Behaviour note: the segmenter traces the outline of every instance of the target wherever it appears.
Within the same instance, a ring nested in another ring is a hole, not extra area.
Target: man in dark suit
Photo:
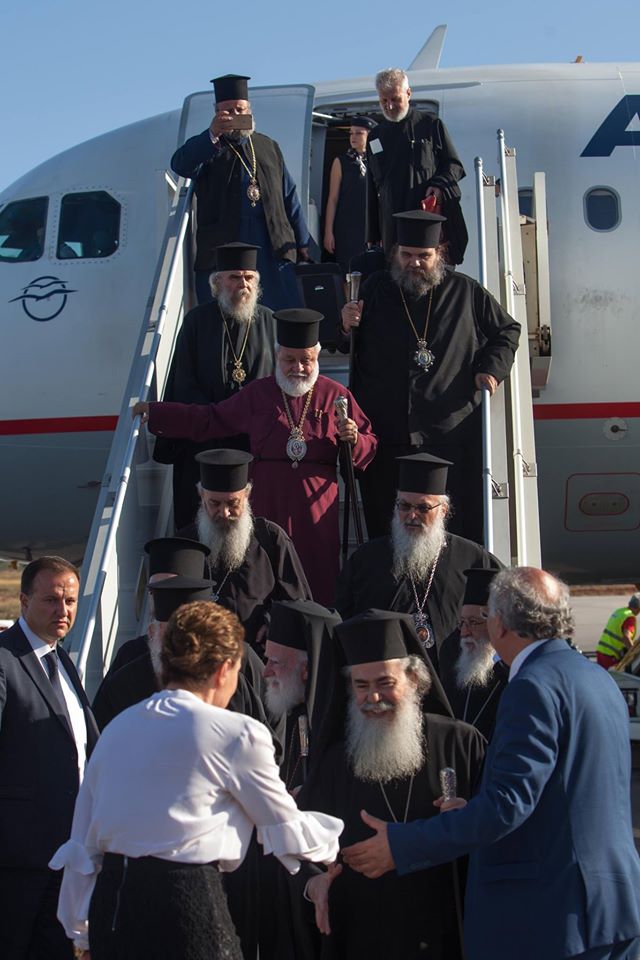
[[[518,568],[499,573],[493,581],[489,601],[489,632],[493,647],[510,669],[509,683],[502,697],[479,791],[466,806],[462,800],[437,817],[408,824],[388,824],[362,814],[375,836],[342,852],[348,865],[372,878],[394,868],[401,874],[423,870],[470,852],[465,918],[466,960],[539,960],[543,958],[585,960],[636,960],[640,955],[640,865],[633,841],[630,805],[630,752],[627,708],[613,679],[564,642],[573,629],[567,588],[541,569]]]
[[[49,869],[48,863],[56,849],[69,838],[75,800],[87,756],[96,741],[98,732],[76,669],[60,644],[75,621],[80,578],[76,567],[60,557],[42,557],[25,567],[21,581],[21,615],[17,623],[0,635],[0,956],[5,960],[66,960],[73,957],[73,947],[55,916],[62,875]]]

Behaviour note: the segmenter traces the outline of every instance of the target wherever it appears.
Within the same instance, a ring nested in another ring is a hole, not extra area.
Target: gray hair
[[[425,661],[418,655],[413,654],[398,660],[403,664],[406,674],[411,677],[416,687],[417,693],[421,698],[430,690],[432,683],[431,675]],[[343,668],[342,673],[350,683],[351,677],[351,666],[347,665]]]
[[[496,575],[491,584],[488,607],[490,616],[499,616],[504,627],[531,641],[555,638],[567,638],[573,634],[574,623],[568,587],[563,582],[540,570],[528,567],[517,567],[501,571]]]
[[[320,353],[322,348],[322,344],[318,341],[314,346],[307,349],[315,349],[318,357]],[[277,340],[274,342],[274,346],[276,353],[281,349],[281,345],[280,345]],[[285,347],[284,349],[289,349]]]
[[[404,70],[397,68],[389,68],[379,71],[375,78],[375,86],[378,91],[391,89],[399,85],[405,88],[409,88],[409,82],[408,77]]]

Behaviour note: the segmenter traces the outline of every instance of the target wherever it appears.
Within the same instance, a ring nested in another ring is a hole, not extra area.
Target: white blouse
[[[70,840],[58,849],[49,865],[54,869],[65,868],[57,914],[69,937],[86,949],[88,907],[104,851],[135,857],[150,856],[190,863],[218,862],[221,870],[232,871],[240,865],[246,854],[254,824],[265,853],[273,853],[292,875],[300,869],[299,859],[328,863],[336,859],[343,821],[325,814],[299,811],[280,778],[270,734],[264,725],[248,717],[206,704],[187,690],[164,690],[122,712],[105,728],[90,759],[76,803]]]

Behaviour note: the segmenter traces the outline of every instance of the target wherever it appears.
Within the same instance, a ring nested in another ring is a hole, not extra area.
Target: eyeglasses
[[[412,504],[404,500],[398,499],[395,504],[398,510],[403,513],[414,513],[425,518],[429,512],[441,506],[441,503],[431,504]]]
[[[467,629],[471,629],[486,625],[488,619],[484,618],[482,619],[472,618],[461,618],[458,624],[459,629],[466,627]]]

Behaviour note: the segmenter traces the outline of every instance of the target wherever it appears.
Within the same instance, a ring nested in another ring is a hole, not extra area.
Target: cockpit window
[[[121,209],[121,205],[105,191],[67,194],[62,198],[57,248],[58,259],[97,258],[110,257],[118,249]]]
[[[26,262],[38,260],[43,254],[48,202],[47,196],[11,202],[0,211],[0,261],[9,262]]]

